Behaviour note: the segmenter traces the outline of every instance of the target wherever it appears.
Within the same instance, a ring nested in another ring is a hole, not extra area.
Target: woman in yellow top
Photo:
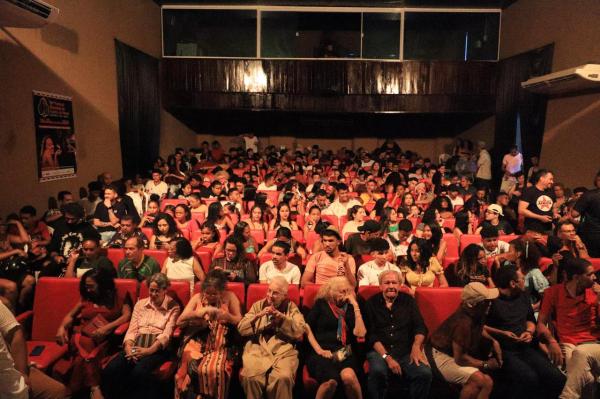
[[[407,253],[407,259],[405,264],[400,268],[404,275],[406,284],[414,291],[418,287],[433,287],[437,278],[438,287],[449,287],[443,272],[443,268],[433,253],[431,245],[424,239],[420,238],[414,238],[410,244]]]

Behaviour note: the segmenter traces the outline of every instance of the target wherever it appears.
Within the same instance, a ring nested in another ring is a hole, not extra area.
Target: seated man
[[[496,204],[492,204],[488,206],[485,212],[485,219],[476,232],[479,233],[484,229],[489,228],[495,229],[499,235],[506,235],[514,233],[511,224],[499,217],[504,217],[504,213],[503,209],[500,205]]]
[[[288,258],[290,251],[290,245],[283,241],[277,240],[271,247],[270,251],[272,255],[272,259],[260,265],[259,272],[259,283],[270,283],[274,276],[283,276],[289,284],[300,284],[301,273],[297,265],[288,262]]]
[[[96,238],[85,238],[79,250],[72,251],[67,263],[65,274],[65,277],[76,277],[80,278],[84,273],[93,268],[100,268],[105,270],[116,279],[117,274],[113,264],[109,259],[102,255],[99,240]]]
[[[489,398],[493,385],[493,379],[485,372],[499,369],[502,365],[502,356],[499,343],[484,330],[485,317],[490,305],[490,301],[498,297],[499,293],[498,289],[485,287],[482,283],[474,282],[466,285],[463,289],[461,296],[461,306],[447,319],[438,328],[430,337],[427,346],[427,353],[432,367],[436,367],[444,380],[450,383],[462,385],[461,398],[485,399]],[[480,345],[485,339],[492,340],[494,356],[489,358],[489,350],[481,353]]]
[[[292,392],[299,360],[295,342],[303,336],[305,328],[305,321],[297,306],[292,302],[288,300],[288,283],[282,276],[274,276],[270,284],[265,299],[255,302],[243,318],[238,324],[238,330],[242,336],[250,338],[244,348],[243,357],[243,368],[240,374],[240,382],[248,399],[263,399],[266,392],[266,399],[292,398]]]
[[[567,380],[561,395],[561,399],[580,398],[591,390],[596,380],[598,367],[600,363],[600,332],[596,327],[600,287],[596,282],[596,277],[593,267],[590,262],[584,259],[572,259],[567,262],[565,270],[567,281],[562,283],[554,285],[545,290],[541,310],[538,317],[537,327],[538,335],[548,346],[550,357],[557,366],[566,366],[567,374]],[[551,321],[556,328],[557,339],[547,326]]]
[[[403,219],[398,222],[398,230],[396,233],[392,232],[388,232],[387,236],[387,240],[392,250],[395,259],[400,263],[401,258],[406,258],[409,245],[413,238],[412,232],[413,230],[413,226],[410,220]]]
[[[484,250],[486,258],[497,258],[499,262],[506,260],[510,250],[510,245],[506,242],[499,240],[498,230],[492,227],[485,227],[481,232],[482,241],[481,246]]]
[[[21,208],[19,214],[20,220],[27,233],[30,237],[33,246],[47,246],[50,242],[51,236],[46,224],[36,217],[36,210],[33,206],[29,205]]]
[[[361,205],[359,201],[355,199],[350,199],[349,194],[349,187],[345,184],[341,183],[337,185],[337,196],[336,200],[331,203],[328,207],[322,210],[323,215],[332,215],[340,217],[347,215],[350,208],[356,205]]]
[[[161,268],[158,262],[152,257],[144,254],[144,241],[139,237],[133,237],[126,240],[124,248],[125,258],[120,261],[118,267],[118,278],[124,278],[137,279],[138,281],[142,281],[156,273],[160,273]]]
[[[424,399],[428,397],[432,376],[428,363],[423,352],[423,343],[427,334],[427,330],[415,300],[410,295],[399,292],[402,279],[400,273],[394,270],[385,270],[379,276],[381,294],[374,295],[366,302],[365,311],[368,334],[368,346],[371,350],[366,354],[369,364],[368,389],[369,397],[373,399],[381,399],[385,398],[390,371],[393,375],[402,376],[408,381],[411,399]]]
[[[145,186],[145,190],[148,195],[156,194],[162,199],[166,197],[168,192],[169,188],[166,182],[162,181],[162,175],[160,170],[156,169],[152,171],[151,176],[152,179],[147,182]]]
[[[123,201],[119,197],[117,189],[115,186],[109,185],[104,189],[104,201],[98,204],[93,219],[93,223],[102,237],[102,241],[107,242],[110,240],[120,226],[120,219],[127,214],[127,207]]]
[[[137,237],[141,238],[144,243],[144,248],[148,248],[149,244],[148,239],[138,226],[134,219],[132,215],[126,215],[121,218],[120,227],[118,231],[111,239],[108,243],[106,247],[113,248],[124,248],[125,243],[128,239],[133,237]]]
[[[96,238],[100,239],[100,235],[94,227],[89,223],[85,221],[85,214],[83,208],[78,203],[70,203],[63,206],[64,217],[57,221],[49,248],[53,261],[59,264],[64,264],[70,255],[71,251],[79,249],[84,238]]]
[[[49,377],[37,369],[28,366],[27,348],[25,336],[20,325],[7,307],[0,301],[0,362],[2,370],[0,374],[0,398],[23,399],[31,398],[60,399],[68,397],[66,387]]]
[[[523,273],[513,265],[505,265],[496,272],[494,281],[500,292],[500,296],[492,301],[492,305],[487,318],[485,329],[498,340],[502,349],[504,362],[501,371],[507,374],[508,380],[515,383],[510,389],[511,397],[516,399],[551,398],[556,398],[562,390],[566,379],[556,366],[552,365],[545,354],[539,350],[538,343],[532,340],[535,333],[536,322],[530,299],[525,293],[525,281]]]
[[[359,286],[368,285],[379,285],[379,275],[385,271],[392,270],[399,272],[400,274],[400,269],[395,265],[387,261],[389,251],[390,247],[388,241],[381,238],[374,238],[369,241],[370,254],[374,259],[363,264],[358,268],[357,278]],[[404,281],[401,278],[401,283]]]
[[[340,251],[341,236],[335,227],[330,226],[321,233],[321,239],[324,250],[314,253],[311,257],[308,262],[301,280],[302,287],[309,283],[323,284],[328,281],[331,277],[340,276],[346,276],[351,286],[356,287],[356,277],[355,279],[356,265],[354,259],[346,253]]]
[[[345,242],[345,251],[355,257],[365,254],[369,254],[370,250],[368,243],[369,240],[375,238],[380,237],[381,233],[381,225],[377,221],[371,220],[367,220],[363,225],[358,227],[359,233],[352,234]]]

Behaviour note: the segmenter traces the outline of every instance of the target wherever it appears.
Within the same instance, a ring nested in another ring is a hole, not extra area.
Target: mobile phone
[[[45,346],[43,345],[38,345],[34,347],[29,354],[29,356],[40,356],[45,348]]]

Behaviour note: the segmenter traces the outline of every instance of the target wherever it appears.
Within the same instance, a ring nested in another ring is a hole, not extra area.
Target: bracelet
[[[487,361],[483,361],[482,364],[482,368],[483,370],[487,370],[488,369],[488,365]]]

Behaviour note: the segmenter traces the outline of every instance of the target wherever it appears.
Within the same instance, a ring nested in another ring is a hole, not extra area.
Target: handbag
[[[156,340],[157,336],[157,334],[152,334],[146,333],[148,334],[140,334],[136,337],[134,345],[136,347],[144,348],[148,348],[152,346]]]
[[[90,320],[83,326],[81,330],[81,334],[88,337],[93,337],[93,333],[98,329],[105,326],[110,323],[100,314],[98,314]]]

